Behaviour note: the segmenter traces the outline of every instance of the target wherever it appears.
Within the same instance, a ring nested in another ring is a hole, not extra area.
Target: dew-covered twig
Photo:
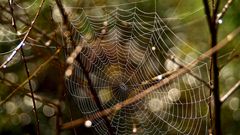
[[[35,23],[38,17],[43,6],[45,0],[42,0],[38,8],[38,9],[37,13],[36,13],[34,18],[31,23],[30,26],[27,31],[24,37],[20,43],[16,46],[14,50],[6,60],[0,65],[0,69],[2,68],[6,68],[8,63],[9,63],[20,49],[22,47],[25,45],[25,42],[28,37],[28,36],[30,33],[33,27],[33,26]]]
[[[233,0],[228,0],[226,4],[224,6],[220,13],[217,14],[216,23],[219,23],[219,19],[220,21],[224,16],[227,11],[232,3],[233,3]]]

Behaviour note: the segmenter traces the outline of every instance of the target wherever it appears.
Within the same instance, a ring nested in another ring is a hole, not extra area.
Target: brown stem
[[[212,54],[211,59],[212,59],[211,64],[211,82],[213,82],[213,86],[214,108],[214,115],[215,113],[214,120],[214,134],[219,135],[221,135],[221,112],[220,105],[219,86],[219,74],[217,56],[217,52],[216,52]],[[218,9],[220,2],[220,0],[216,0],[216,2],[211,2],[214,3],[214,8],[213,6],[211,11],[208,4],[208,0],[203,0],[203,1],[205,8],[205,12],[207,16],[211,38],[211,46],[212,48],[216,46],[217,44],[217,39],[218,23],[216,22]],[[212,14],[211,16],[211,12],[212,10]]]

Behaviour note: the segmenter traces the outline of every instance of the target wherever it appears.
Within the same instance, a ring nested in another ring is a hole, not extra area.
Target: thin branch
[[[213,90],[209,90],[211,95],[213,91],[213,95],[214,99],[213,98],[214,104],[214,117],[211,116],[211,114],[210,114],[211,120],[211,124],[215,126],[213,126],[214,130],[214,134],[219,135],[221,135],[221,116],[220,118],[221,112],[220,104],[219,87],[219,74],[217,56],[217,52],[216,52],[212,54],[211,59],[211,69],[210,73],[211,82],[213,82]],[[212,10],[210,10],[208,2],[208,0],[203,0],[203,2],[205,9],[205,14],[207,15],[207,19],[211,37],[211,46],[212,48],[216,46],[217,45],[217,41],[218,23],[216,22],[217,16],[218,8],[220,4],[220,0],[212,0],[212,5],[213,3]],[[213,124],[212,118],[215,118]],[[211,103],[210,106],[211,107]],[[211,110],[211,108],[209,109]]]
[[[224,6],[221,12],[219,13],[218,13],[216,21],[217,24],[219,20],[222,19],[229,8],[230,6],[233,2],[233,0],[228,0],[226,4]]]
[[[175,73],[164,79],[158,83],[144,90],[140,93],[122,102],[116,104],[112,107],[95,113],[84,118],[82,118],[69,122],[63,124],[61,128],[62,129],[66,129],[73,128],[77,126],[81,125],[87,120],[94,120],[98,118],[112,114],[112,113],[117,111],[124,107],[137,101],[143,98],[150,93],[155,90],[169,83],[176,78],[190,71],[185,68],[179,68]],[[204,60],[210,57],[211,55],[219,50],[225,46],[237,36],[240,32],[240,27],[239,27],[231,33],[225,38],[221,41],[214,47],[210,49],[204,53],[192,62],[191,63],[187,65],[188,69],[191,69],[195,67],[199,62]]]
[[[189,68],[185,66],[176,61],[177,60],[173,57],[169,59],[176,64],[181,68],[185,68],[185,69],[189,70],[188,74],[189,74],[196,79],[201,82],[207,87],[210,89],[212,89],[211,85],[208,84],[210,83],[208,83],[204,80],[199,77],[193,73],[192,72],[190,69],[187,69]]]
[[[25,42],[33,27],[33,26],[35,23],[38,17],[43,6],[45,0],[42,0],[38,8],[38,9],[37,13],[36,13],[34,18],[31,23],[30,26],[27,31],[23,39],[17,46],[11,54],[7,59],[7,60],[3,62],[0,66],[0,70],[2,68],[6,68],[6,66],[12,59],[16,54],[19,49],[26,44],[25,43]]]
[[[32,85],[31,80],[30,78],[28,81],[28,82],[30,90],[32,100],[33,104],[33,109],[36,120],[37,135],[40,135],[40,131],[39,120],[37,112],[35,99]],[[27,76],[28,79],[30,75],[27,64],[25,57],[25,56],[22,46],[20,49],[21,51],[22,57],[24,64],[25,69]]]
[[[220,102],[221,100],[221,104],[225,102],[229,97],[237,91],[240,85],[240,80],[229,90],[228,91],[223,97],[222,95]]]
[[[28,83],[30,88],[31,96],[33,104],[33,108],[36,124],[36,134],[39,135],[40,135],[39,117],[38,116],[37,112],[35,99],[32,85],[31,80],[28,80]],[[17,29],[16,21],[14,15],[13,4],[13,0],[9,0],[8,3],[9,1],[10,12],[11,10],[12,21],[12,25],[15,30],[16,34],[18,30]],[[25,57],[24,51],[23,50],[23,46],[20,47],[20,48],[22,56],[22,61],[23,59],[25,69],[27,76],[28,79],[30,75],[29,72],[27,64]],[[43,6],[39,7],[40,8]],[[34,25],[34,22],[33,23]]]
[[[61,129],[60,129],[62,122],[62,116],[61,105],[60,105],[63,100],[64,100],[65,92],[66,90],[64,86],[65,86],[64,79],[60,79],[61,81],[60,80],[60,85],[62,85],[62,87],[59,87],[58,92],[58,96],[56,97],[58,97],[56,112],[56,121],[55,125],[56,129],[56,135],[60,135],[61,133]],[[65,63],[61,63],[59,60],[58,67],[60,67],[60,75],[63,76],[64,74],[65,67]],[[58,58],[60,57],[59,55]]]
[[[44,67],[48,64],[54,59],[55,59],[58,53],[60,53],[61,49],[62,48],[58,48],[54,54],[43,63],[28,77],[30,78],[28,78],[23,82],[15,89],[2,101],[0,102],[0,106],[7,102],[11,97],[15,95],[15,93],[19,91],[20,89],[21,91],[21,88],[25,86],[28,82],[30,80],[34,77],[35,77],[37,73],[41,71],[43,67]]]
[[[104,109],[101,104],[101,102],[92,83],[92,81],[89,75],[89,73],[84,66],[81,59],[78,54],[81,52],[82,47],[81,40],[80,45],[77,46],[75,40],[74,42],[73,37],[71,31],[74,31],[74,29],[71,29],[69,20],[68,15],[65,10],[62,4],[61,0],[56,0],[56,2],[62,16],[62,17],[64,28],[65,41],[68,47],[69,46],[75,48],[75,50],[71,53],[74,55],[69,55],[71,56],[67,59],[67,63],[70,64],[70,65],[67,70],[65,75],[70,76],[72,71],[73,69],[72,63],[74,62],[76,57],[78,56],[79,59],[78,60],[80,66],[83,71],[84,76],[86,77],[90,92],[93,97],[96,104],[100,111],[104,110]],[[113,135],[114,134],[113,127],[112,127],[110,122],[106,116],[104,116],[102,117],[105,122],[106,126],[108,130],[109,134]],[[100,44],[102,39],[102,36],[98,43]],[[68,74],[68,70],[69,72],[70,74]]]
[[[79,64],[82,69],[84,76],[86,77],[89,88],[90,91],[97,106],[100,111],[102,111],[105,109],[102,106],[101,102],[95,89],[94,88],[92,81],[89,75],[89,70],[88,72],[84,66],[83,61],[79,55],[78,56],[78,60]],[[110,123],[109,119],[105,116],[101,117],[103,118],[110,134],[110,135],[114,135],[114,130]],[[99,41],[99,45],[100,43],[102,39]]]

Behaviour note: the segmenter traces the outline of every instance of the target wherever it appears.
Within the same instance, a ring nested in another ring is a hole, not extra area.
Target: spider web
[[[138,94],[153,85],[159,82],[170,73],[178,69],[181,65],[185,65],[194,59],[186,54],[179,45],[180,44],[186,48],[191,49],[193,53],[200,54],[176,35],[165,22],[164,18],[162,18],[154,11],[144,11],[140,5],[146,3],[142,2],[90,8],[85,8],[69,7],[73,37],[77,45],[81,46],[81,50],[76,60],[73,65],[74,69],[72,75],[66,78],[66,82],[68,90],[83,114],[87,116],[103,109],[111,108],[112,106]],[[209,89],[200,81],[189,74],[179,77],[172,82],[158,89],[132,104],[126,106],[107,117],[111,126],[114,130],[114,134],[198,134],[203,133],[207,134],[209,112],[208,107],[210,96]],[[190,71],[193,74],[204,81],[209,82],[207,71],[207,63],[203,62]],[[91,121],[90,127],[93,127],[98,134],[110,134],[107,127],[106,121],[102,118]],[[87,71],[93,87],[101,103],[101,109],[97,104],[92,95],[87,78],[83,73]],[[67,58],[74,49],[72,46],[67,46]],[[171,58],[174,58],[176,62],[172,62]],[[81,65],[86,69],[82,69]]]

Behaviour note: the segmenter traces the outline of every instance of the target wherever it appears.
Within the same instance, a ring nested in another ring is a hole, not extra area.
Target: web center
[[[123,91],[127,91],[128,89],[127,85],[125,83],[121,83],[120,85],[119,83],[119,89]]]

